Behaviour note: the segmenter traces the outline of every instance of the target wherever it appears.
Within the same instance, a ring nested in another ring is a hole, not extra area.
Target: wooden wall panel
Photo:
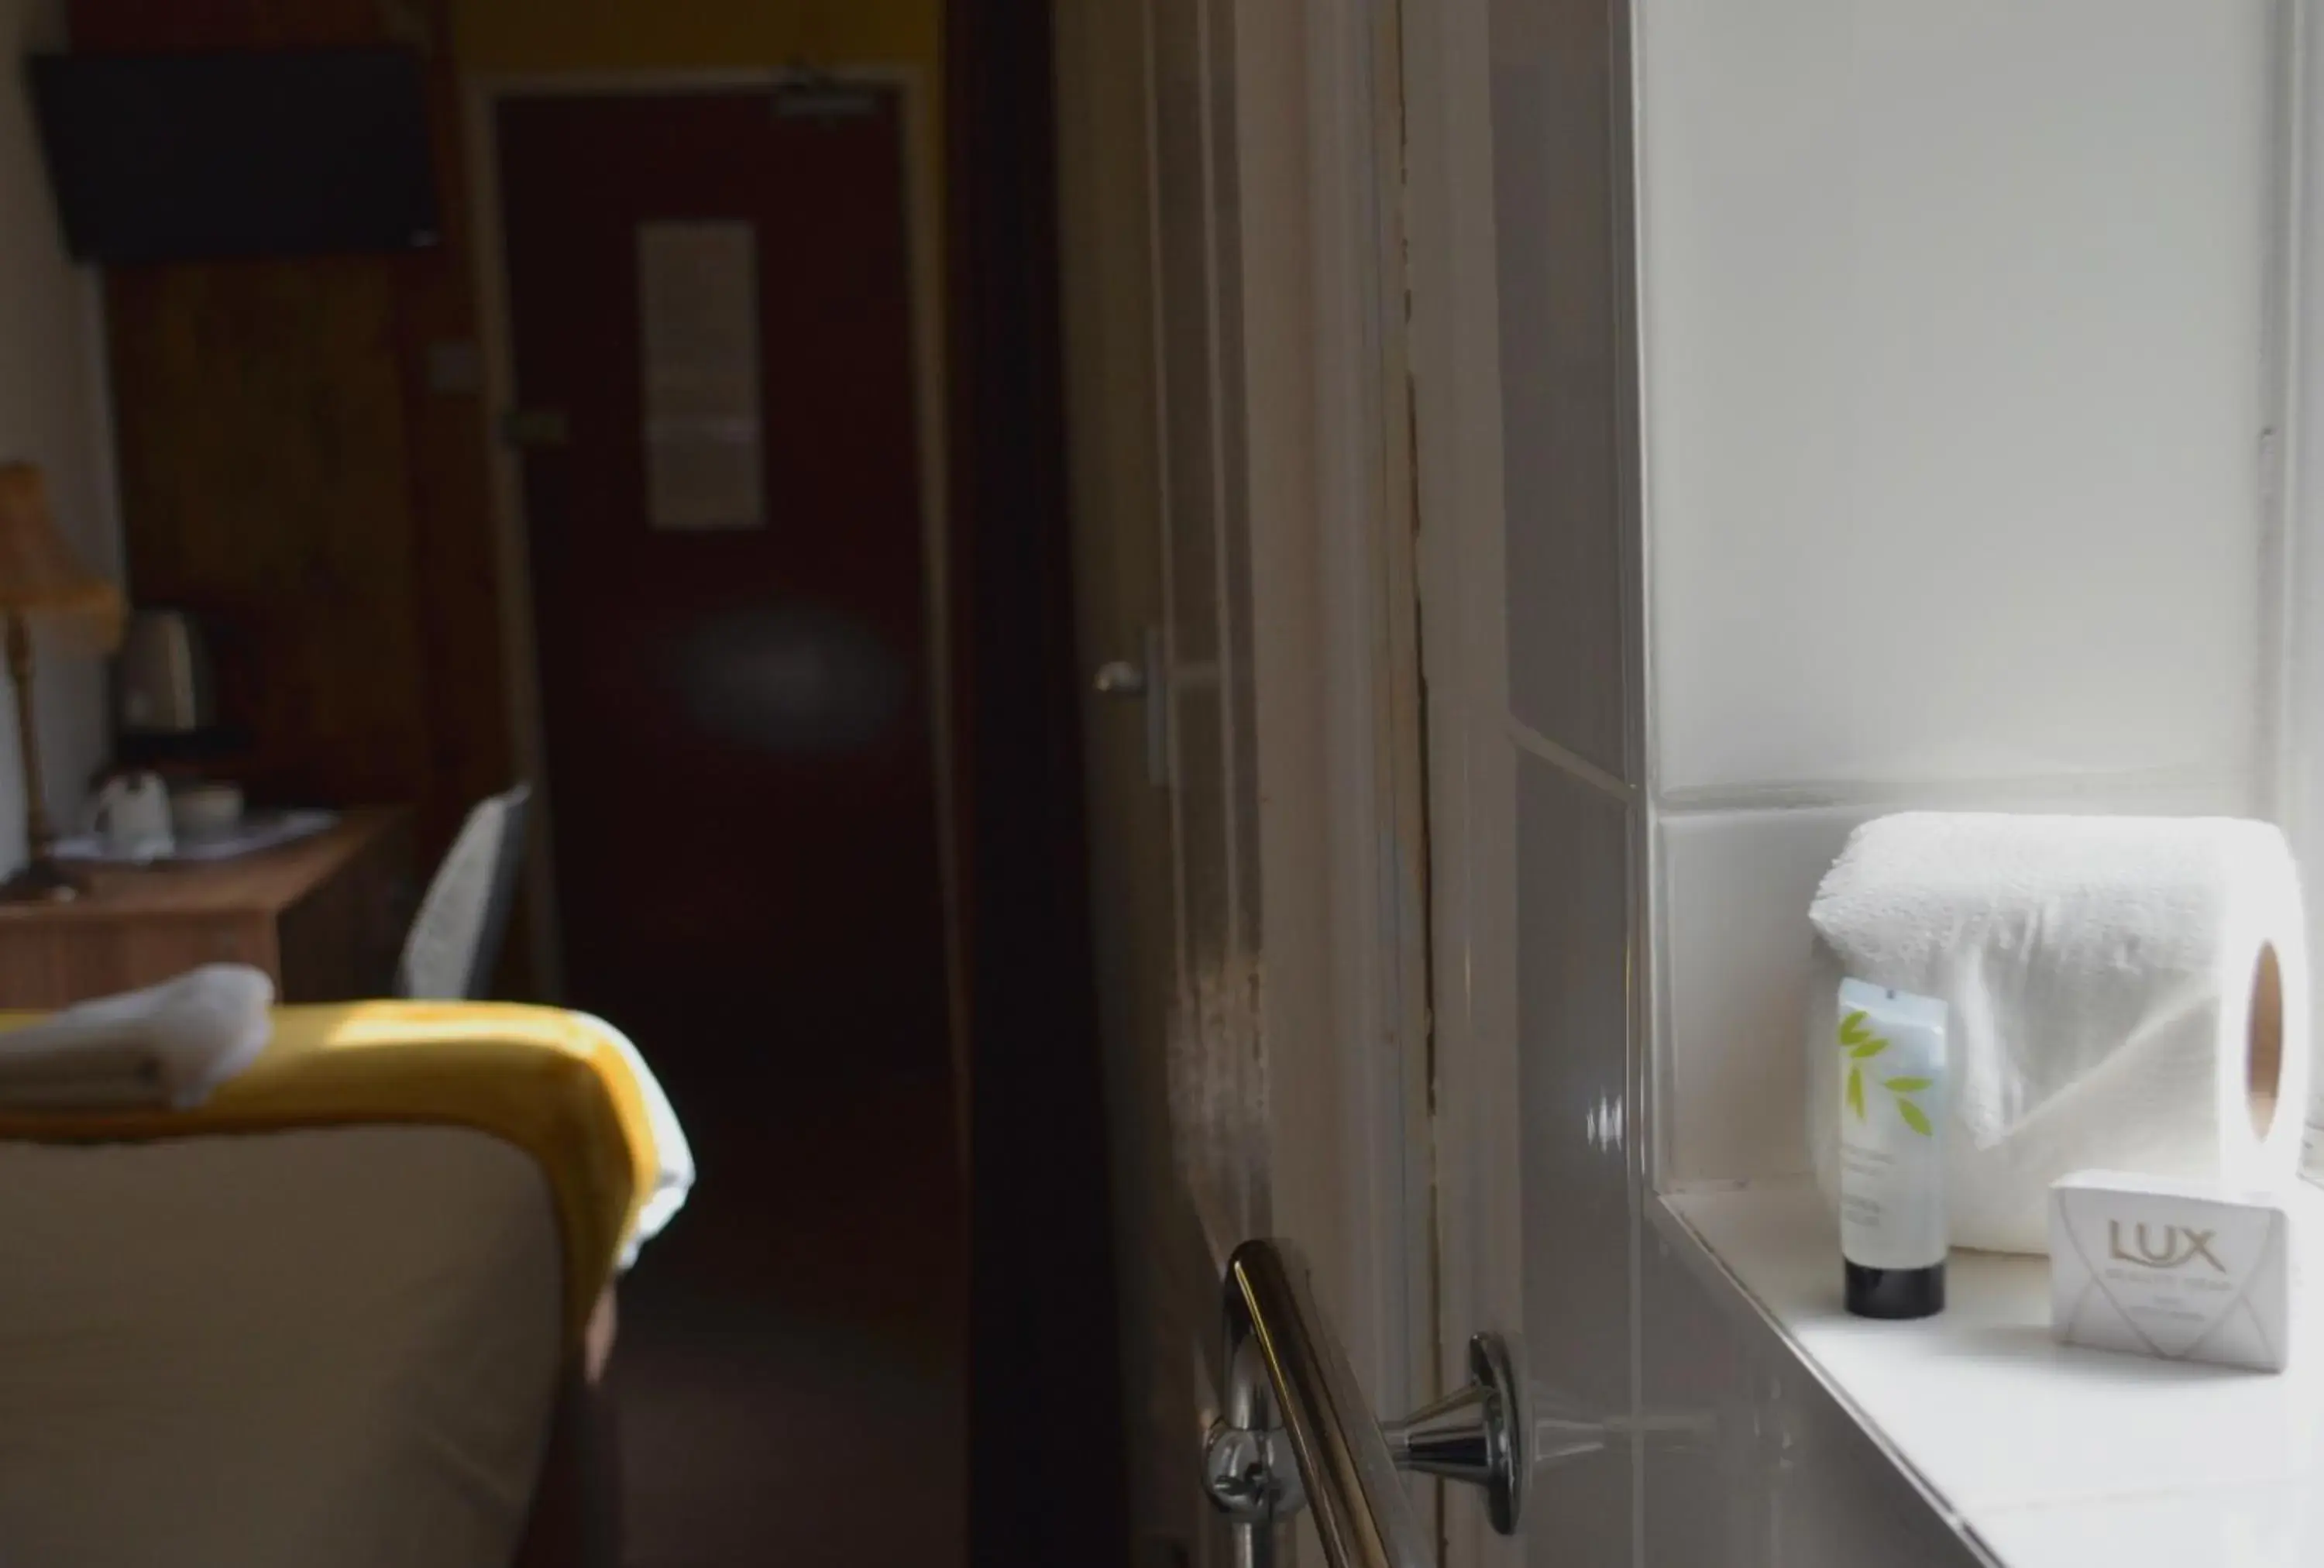
[[[507,784],[512,765],[505,705],[485,414],[475,385],[430,383],[435,349],[473,345],[476,332],[456,71],[440,47],[428,55],[445,244],[403,255],[115,268],[106,278],[128,577],[138,602],[181,605],[206,616],[218,637],[222,717],[249,732],[253,749],[238,770],[261,798],[416,804],[422,857],[440,853],[470,802]],[[72,0],[76,48],[125,51],[439,44],[449,36],[445,0]]]
[[[404,392],[397,361],[399,312],[391,269],[368,261],[173,267],[115,272],[108,285],[128,576],[135,599],[194,610],[215,632],[223,721],[251,734],[254,750],[241,768],[254,792],[295,799],[393,800],[416,785],[428,741]]]

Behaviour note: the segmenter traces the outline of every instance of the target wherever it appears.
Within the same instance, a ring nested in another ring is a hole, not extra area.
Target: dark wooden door
[[[807,97],[720,90],[694,95],[511,98],[497,118],[525,486],[556,871],[568,998],[630,1029],[662,1065],[685,1113],[753,1082],[788,1079],[834,1062],[942,1068],[946,1009],[901,130],[892,94]]]

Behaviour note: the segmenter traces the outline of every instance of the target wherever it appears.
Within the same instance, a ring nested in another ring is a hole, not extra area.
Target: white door
[[[1421,762],[1404,403],[1388,399],[1396,347],[1375,332],[1329,330],[1327,303],[1392,299],[1370,111],[1393,80],[1392,10],[1347,11],[1325,26],[1275,0],[1139,0],[1055,6],[1066,346],[1100,963],[1112,1088],[1134,1511],[1141,1563],[1226,1562],[1233,1546],[1202,1487],[1198,1441],[1221,1399],[1222,1271],[1238,1242],[1279,1233],[1297,1241],[1370,1399],[1397,1411],[1429,1394],[1433,1355]],[[1311,45],[1338,33],[1360,86],[1344,134],[1361,148],[1332,206],[1304,161],[1311,98],[1338,79],[1310,69]],[[1351,238],[1330,289],[1314,278],[1314,223],[1337,223]]]
[[[1056,8],[1063,262],[1081,644],[1087,657],[1087,738],[1099,976],[1108,1051],[1130,1416],[1132,1521],[1141,1565],[1222,1562],[1225,1538],[1202,1493],[1196,1440],[1218,1372],[1219,1268],[1236,1240],[1268,1226],[1268,1130],[1259,1036],[1260,892],[1250,656],[1251,628],[1234,292],[1221,282],[1233,254],[1220,227],[1231,210],[1231,146],[1207,48],[1206,0]]]

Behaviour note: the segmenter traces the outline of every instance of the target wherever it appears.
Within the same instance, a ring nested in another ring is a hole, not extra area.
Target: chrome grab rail
[[[1272,1526],[1304,1505],[1311,1507],[1325,1554],[1333,1568],[1430,1568],[1431,1552],[1397,1471],[1410,1469],[1483,1486],[1494,1526],[1505,1535],[1516,1533],[1523,1471],[1515,1378],[1499,1339],[1479,1334],[1470,1343],[1473,1384],[1385,1428],[1374,1416],[1312,1293],[1305,1264],[1287,1242],[1254,1239],[1236,1248],[1223,1279],[1226,1354],[1222,1416],[1206,1437],[1204,1474],[1211,1499],[1237,1524],[1239,1562],[1257,1567],[1269,1561]]]

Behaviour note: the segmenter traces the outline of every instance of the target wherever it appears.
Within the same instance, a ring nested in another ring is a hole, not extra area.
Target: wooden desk
[[[352,810],[331,830],[294,844],[228,861],[140,869],[84,866],[93,890],[79,900],[56,905],[0,905],[0,1009],[48,1009],[161,982],[206,962],[241,962],[267,970],[284,1001],[314,1002],[385,995],[415,899],[410,811],[392,807]]]

